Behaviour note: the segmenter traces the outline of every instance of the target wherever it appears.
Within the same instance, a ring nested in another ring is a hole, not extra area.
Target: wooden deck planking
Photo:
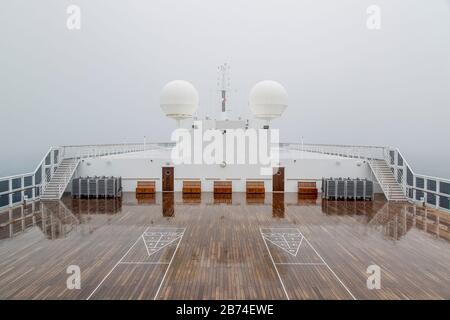
[[[247,204],[245,194],[233,194],[232,203],[216,204],[212,194],[204,193],[198,203],[184,202],[181,194],[175,193],[173,201],[163,201],[173,207],[173,216],[163,216],[162,199],[161,194],[156,194],[154,203],[141,205],[133,194],[126,194],[120,204],[107,200],[73,200],[65,197],[64,205],[48,204],[35,212],[35,225],[22,232],[21,212],[16,209],[13,215],[16,234],[11,240],[6,237],[9,232],[8,220],[0,214],[2,220],[0,247],[0,299],[86,299],[149,226],[187,228],[169,269],[167,265],[176,246],[172,245],[150,257],[146,257],[142,247],[129,251],[126,262],[160,262],[165,264],[119,264],[93,295],[92,299],[153,299],[166,270],[167,274],[157,299],[286,299],[285,294],[260,232],[260,228],[297,228],[307,239],[333,271],[335,275],[325,266],[278,264],[277,268],[291,299],[350,299],[350,295],[336,279],[337,276],[358,299],[450,299],[450,245],[445,233],[437,234],[439,226],[431,223],[422,224],[416,216],[423,214],[423,209],[407,204],[387,204],[381,199],[371,202],[357,202],[310,200],[299,199],[296,194],[287,193],[282,197],[266,194],[263,202]],[[298,257],[294,257],[268,243],[269,249],[276,263],[305,263],[319,261],[312,251],[301,247]],[[372,264],[378,264],[382,270],[382,289],[369,291],[366,286],[366,268]],[[72,264],[81,266],[82,290],[68,290],[66,286],[66,267]],[[42,220],[49,217],[56,229],[71,226],[67,233],[51,231],[52,235],[42,233]],[[445,214],[439,213],[442,230],[447,222]],[[28,216],[26,226],[33,223]]]

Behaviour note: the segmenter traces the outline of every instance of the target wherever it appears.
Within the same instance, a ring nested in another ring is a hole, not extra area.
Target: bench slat
[[[155,192],[155,181],[137,181],[136,194],[154,194]]]
[[[305,195],[317,195],[318,193],[316,182],[311,182],[299,181],[298,184],[298,194]]]
[[[214,193],[217,194],[231,194],[232,192],[232,182],[230,181],[214,181]]]

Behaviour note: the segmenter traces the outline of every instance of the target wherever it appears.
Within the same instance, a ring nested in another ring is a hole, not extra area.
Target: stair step
[[[41,199],[50,200],[56,200],[60,199],[60,191],[66,188],[70,180],[68,179],[77,167],[79,160],[62,160],[62,161],[54,172],[50,180],[46,186],[44,191],[41,196]]]
[[[381,160],[374,160],[369,163],[373,172],[379,181],[386,196],[390,201],[406,201],[407,199],[402,188],[398,182],[396,175],[392,171],[389,165],[385,161]]]

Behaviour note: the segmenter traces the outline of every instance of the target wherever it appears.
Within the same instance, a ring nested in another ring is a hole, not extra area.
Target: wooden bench
[[[264,181],[247,181],[246,184],[246,193],[249,194],[264,194],[265,192],[265,190]]]
[[[200,194],[201,192],[201,181],[199,180],[183,180],[183,188],[182,190],[183,194]]]
[[[214,181],[214,194],[231,194],[232,192],[232,181]]]
[[[154,194],[155,192],[155,181],[137,181],[136,194]]]
[[[299,181],[298,184],[298,194],[301,195],[310,195],[317,196],[318,192],[316,184],[316,182]]]

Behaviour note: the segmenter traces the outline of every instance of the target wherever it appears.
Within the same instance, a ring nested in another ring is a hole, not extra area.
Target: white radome
[[[250,108],[255,117],[269,121],[276,118],[280,117],[288,105],[288,97],[287,92],[283,86],[277,82],[268,80],[264,80],[254,85],[250,92],[249,101]]]
[[[197,109],[199,102],[199,96],[197,90],[190,82],[182,80],[176,80],[168,83],[163,87],[160,98],[160,106],[167,117],[179,120],[191,118]]]

